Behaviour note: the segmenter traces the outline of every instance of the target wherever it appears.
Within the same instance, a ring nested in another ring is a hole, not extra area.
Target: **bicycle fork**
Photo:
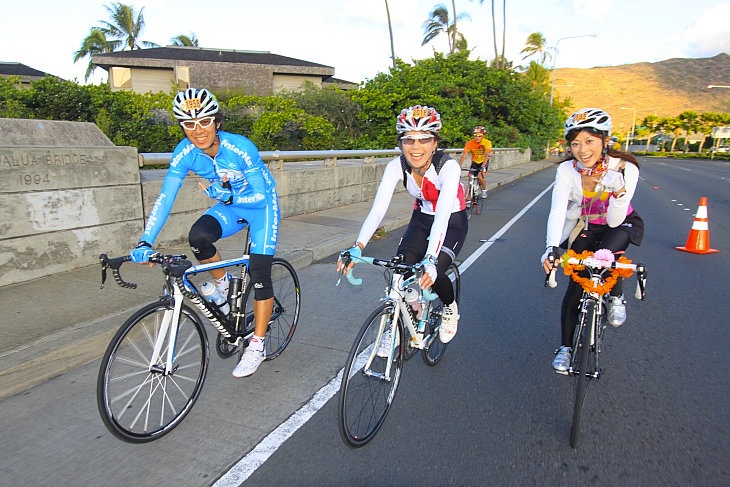
[[[598,366],[598,354],[600,351],[600,345],[602,318],[605,313],[602,296],[592,295],[583,297],[583,303],[581,313],[581,329],[578,333],[583,333],[585,327],[587,327],[585,339],[581,341],[583,349],[581,353],[588,353],[593,354],[594,359],[593,364],[593,370],[584,371],[571,369],[571,374],[585,374],[588,378],[598,379],[602,375]],[[585,319],[589,312],[589,308],[593,308],[590,314],[590,320]]]
[[[175,357],[175,348],[177,341],[178,326],[170,326],[179,322],[183,301],[183,296],[178,287],[174,285],[174,293],[172,298],[174,306],[165,310],[158,334],[155,340],[153,352],[150,359],[149,366],[150,372],[160,373],[164,375],[170,375],[174,373],[173,364]],[[161,353],[167,339],[167,351],[164,363],[161,367]]]

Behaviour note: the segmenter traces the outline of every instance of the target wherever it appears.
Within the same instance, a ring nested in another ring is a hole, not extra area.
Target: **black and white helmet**
[[[570,115],[564,125],[564,134],[565,138],[571,130],[593,129],[602,133],[607,137],[611,135],[612,125],[612,121],[610,115],[602,109],[596,108],[584,108]]]
[[[178,93],[175,97],[173,103],[173,112],[176,119],[181,120],[188,120],[211,116],[215,115],[219,110],[219,105],[214,95],[205,89],[189,88]]]

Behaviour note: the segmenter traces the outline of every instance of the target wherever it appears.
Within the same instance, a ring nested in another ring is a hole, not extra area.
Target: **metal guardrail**
[[[396,157],[402,153],[399,149],[379,149],[375,150],[330,150],[308,151],[260,151],[260,155],[264,161],[269,163],[269,170],[284,170],[284,161],[299,161],[316,160],[323,161],[324,166],[336,166],[337,159],[363,159],[364,164],[373,163],[375,158],[390,157]],[[172,153],[139,153],[139,167],[155,165],[168,165],[171,157]],[[493,153],[516,151],[522,151],[522,149],[514,148],[494,148]],[[445,153],[460,154],[463,149],[444,149]]]

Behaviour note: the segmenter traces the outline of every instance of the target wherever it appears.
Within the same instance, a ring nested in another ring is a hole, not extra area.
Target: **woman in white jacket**
[[[643,238],[644,222],[632,206],[631,201],[637,186],[639,174],[639,163],[633,155],[613,149],[610,140],[612,126],[611,117],[603,110],[596,108],[584,108],[571,115],[565,123],[564,135],[569,144],[569,152],[557,168],[550,213],[548,218],[546,242],[547,248],[541,259],[546,274],[552,270],[558,257],[559,247],[570,248],[578,253],[606,248],[618,255],[623,254],[630,244],[640,245]],[[561,309],[562,343],[553,362],[554,369],[558,372],[566,371],[570,363],[573,335],[578,317],[579,301],[583,289],[571,279],[564,296]],[[614,326],[622,326],[626,317],[621,278],[611,292],[608,310],[608,322]]]

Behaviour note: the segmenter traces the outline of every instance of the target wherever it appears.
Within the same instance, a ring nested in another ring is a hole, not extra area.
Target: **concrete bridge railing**
[[[0,287],[98,263],[99,253],[118,255],[128,252],[137,242],[148,214],[160,191],[166,169],[139,169],[151,165],[167,164],[171,154],[138,154],[135,148],[114,146],[95,125],[87,123],[9,119],[0,119],[0,222]],[[283,217],[313,212],[373,199],[386,162],[399,154],[398,150],[361,151],[261,152],[276,181]],[[185,243],[190,225],[201,213],[211,206],[211,201],[198,188],[198,178],[193,176],[186,179],[167,222],[156,243],[160,247],[173,247]],[[531,152],[517,149],[496,149],[489,167],[495,169],[529,161]],[[461,150],[449,149],[456,159],[460,156]]]

